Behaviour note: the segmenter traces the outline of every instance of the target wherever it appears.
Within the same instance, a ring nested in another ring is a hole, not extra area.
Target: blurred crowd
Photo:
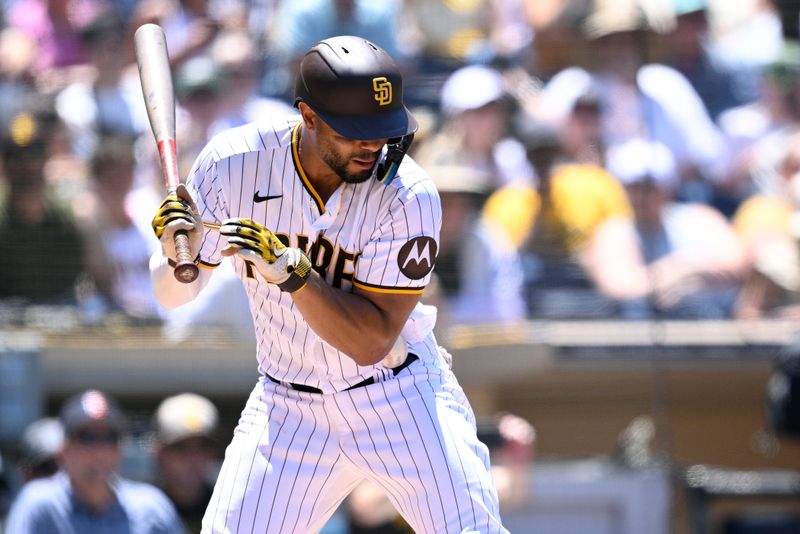
[[[0,325],[103,325],[112,320],[161,327],[166,338],[176,341],[207,325],[224,326],[240,337],[254,335],[246,297],[231,267],[224,263],[200,299],[175,310],[160,309],[151,291],[147,261],[158,244],[149,223],[165,191],[142,97],[133,48],[133,33],[143,23],[157,23],[165,29],[177,101],[179,171],[183,177],[203,145],[221,130],[279,114],[291,113],[294,72],[301,54],[316,41],[338,34],[361,35],[391,52],[403,70],[407,103],[421,123],[409,154],[429,172],[441,195],[443,218],[435,276],[422,299],[439,307],[439,329],[453,324],[513,322],[532,318],[707,319],[800,318],[800,1],[791,0],[143,0],[1,0],[0,13]],[[165,400],[154,417],[152,450],[161,478],[147,485],[118,477],[126,421],[119,406],[103,393],[91,390],[66,401],[59,418],[36,422],[21,440],[16,491],[26,481],[47,477],[20,492],[8,524],[29,525],[36,513],[63,513],[42,503],[72,490],[85,504],[72,510],[76,524],[103,509],[111,526],[123,520],[116,505],[126,502],[127,520],[149,522],[154,531],[174,532],[178,521],[194,531],[203,512],[220,451],[213,436],[218,415],[207,400],[190,394]],[[517,455],[528,461],[531,436]],[[368,487],[353,498],[373,502]],[[391,514],[362,521],[394,522]]]
[[[212,400],[190,391],[163,398],[151,413],[130,412],[115,398],[101,390],[89,389],[66,398],[55,413],[29,423],[18,442],[0,457],[0,532],[11,534],[137,533],[146,534],[198,534],[221,464],[227,424]],[[492,455],[492,471],[507,521],[514,521],[515,513],[524,510],[530,496],[530,472],[535,450],[535,429],[525,420],[511,413],[502,412],[479,421],[478,434]],[[366,480],[352,493],[323,530],[323,534],[406,534],[412,531],[378,486]]]
[[[175,534],[200,531],[201,520],[210,496],[220,463],[222,447],[218,409],[209,399],[193,393],[181,393],[163,399],[140,432],[137,447],[129,416],[116,399],[101,391],[92,389],[73,395],[63,402],[57,414],[39,419],[28,425],[0,477],[5,483],[0,509],[0,532],[24,534],[29,533],[126,532]],[[138,453],[146,456],[147,469],[131,479],[125,459],[138,448]]]
[[[163,325],[165,336],[178,340],[199,325],[220,324],[246,336],[251,322],[244,295],[230,269],[224,267],[201,300],[171,313],[159,308],[150,289],[147,261],[157,244],[148,223],[164,192],[157,155],[143,104],[133,48],[133,33],[142,23],[155,22],[165,29],[177,101],[179,167],[183,177],[205,141],[222,129],[293,111],[292,81],[299,56],[317,40],[336,34],[357,34],[376,42],[396,57],[404,72],[406,99],[422,124],[409,153],[431,174],[440,191],[444,214],[435,278],[423,299],[439,305],[441,324],[517,321],[528,318],[747,318],[800,316],[800,261],[797,244],[800,218],[800,53],[797,2],[773,0],[536,0],[454,2],[441,0],[311,0],[306,2],[219,0],[4,0],[0,17],[0,156],[2,167],[0,238],[3,321],[23,321],[33,305],[72,306],[77,324],[101,324],[112,316],[143,324]]]
[[[148,224],[165,191],[144,107],[133,48],[133,33],[142,23],[155,22],[165,29],[177,101],[179,167],[183,177],[203,144],[219,130],[292,111],[292,81],[299,56],[317,40],[336,34],[357,34],[376,42],[396,57],[404,73],[406,99],[422,124],[409,153],[428,170],[440,190],[444,214],[435,279],[423,298],[439,306],[441,327],[456,323],[517,321],[528,318],[747,318],[800,316],[800,261],[797,244],[800,221],[800,57],[797,2],[773,0],[536,0],[454,2],[441,0],[317,0],[286,2],[279,0],[4,0],[0,14],[0,152],[0,235],[2,322],[26,321],[43,306],[65,306],[75,311],[68,324],[102,324],[111,318],[162,326],[166,337],[179,340],[199,325],[218,324],[246,336],[251,329],[246,297],[226,265],[201,300],[174,311],[161,310],[151,292],[147,264],[157,243]]]

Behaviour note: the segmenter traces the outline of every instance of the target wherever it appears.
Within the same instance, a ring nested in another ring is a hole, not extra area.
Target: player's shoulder
[[[218,161],[238,155],[254,152],[284,149],[291,145],[292,132],[300,117],[295,114],[289,114],[281,117],[252,122],[236,127],[224,130],[214,135],[207,144],[205,149],[209,156]]]
[[[394,179],[386,186],[393,190],[398,198],[412,198],[416,197],[438,199],[438,192],[433,181],[427,172],[410,156],[406,155],[401,163],[400,167]]]

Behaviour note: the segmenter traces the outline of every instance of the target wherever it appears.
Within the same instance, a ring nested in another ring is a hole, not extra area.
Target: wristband
[[[306,284],[311,271],[311,263],[305,254],[300,253],[300,258],[297,265],[293,267],[291,266],[287,267],[287,269],[291,269],[289,276],[284,282],[277,284],[282,291],[291,293],[300,289]]]

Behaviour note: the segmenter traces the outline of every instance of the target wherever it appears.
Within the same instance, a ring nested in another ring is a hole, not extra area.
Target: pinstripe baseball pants
[[[226,454],[203,524],[203,533],[309,534],[319,531],[347,495],[365,477],[383,488],[392,503],[417,533],[441,534],[466,532],[507,533],[500,523],[497,495],[491,480],[488,449],[476,438],[474,414],[452,372],[418,362],[386,381],[333,394],[322,394],[297,391],[262,377],[251,393]]]

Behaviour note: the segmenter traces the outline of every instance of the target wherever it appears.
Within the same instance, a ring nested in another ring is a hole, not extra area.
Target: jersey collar
[[[292,131],[291,146],[292,157],[294,165],[304,187],[316,204],[320,214],[325,214],[325,206],[320,196],[311,183],[306,174],[301,164],[299,156],[299,131],[302,121],[297,123]]]

